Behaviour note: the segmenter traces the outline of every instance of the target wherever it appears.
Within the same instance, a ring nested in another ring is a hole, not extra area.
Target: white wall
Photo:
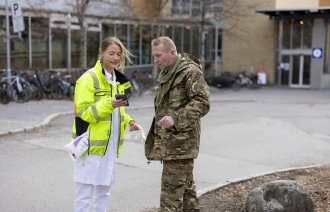
[[[318,8],[319,6],[319,0],[276,0],[276,9],[288,9],[305,8],[303,9],[310,8]]]

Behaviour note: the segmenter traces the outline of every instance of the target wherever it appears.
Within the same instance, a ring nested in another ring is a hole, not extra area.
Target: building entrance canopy
[[[256,10],[257,13],[261,13],[270,16],[270,18],[283,17],[289,16],[290,17],[295,16],[299,17],[300,16],[304,16],[308,15],[310,17],[319,18],[323,17],[325,18],[329,18],[330,11],[330,7],[322,7],[318,8],[309,8],[303,9],[301,8],[297,9],[293,8],[287,9],[260,9]]]

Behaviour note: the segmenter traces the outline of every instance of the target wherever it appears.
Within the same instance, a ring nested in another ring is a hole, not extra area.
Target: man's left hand
[[[139,130],[139,129],[138,125],[134,122],[130,122],[129,125],[130,125],[130,129],[129,130],[131,131],[135,131]]]

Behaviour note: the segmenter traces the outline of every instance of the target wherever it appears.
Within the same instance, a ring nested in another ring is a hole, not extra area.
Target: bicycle
[[[75,83],[73,82],[73,78],[71,74],[66,74],[68,75],[64,75],[60,80],[63,85],[64,88],[64,92],[67,98],[70,98],[68,99],[72,100],[74,99],[74,95]]]
[[[65,87],[62,82],[58,75],[58,74],[53,71],[49,71],[50,73],[49,79],[45,80],[43,75],[40,70],[35,70],[30,80],[31,84],[38,90],[38,94],[39,98],[42,98],[43,94],[45,94],[47,98],[59,100],[64,98],[65,93]]]
[[[2,95],[1,102],[8,103],[6,98],[11,99],[17,102],[22,103],[26,102],[30,100],[32,96],[32,89],[30,84],[25,79],[21,77],[20,72],[21,71],[17,71],[13,72],[15,75],[8,77],[2,77],[1,84]],[[3,92],[6,91],[6,94]]]

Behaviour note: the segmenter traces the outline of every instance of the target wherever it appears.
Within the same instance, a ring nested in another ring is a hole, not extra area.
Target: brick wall
[[[153,17],[157,16],[157,10],[154,8],[157,8],[157,5],[159,0],[132,0],[132,6],[131,6],[133,10],[135,15],[145,17]]]
[[[319,6],[321,7],[325,7],[323,6],[328,7],[330,6],[330,0],[319,0]]]
[[[269,19],[269,17],[255,12],[256,9],[261,8],[274,8],[274,1],[255,0],[243,1],[239,1],[234,5],[234,1],[230,0],[225,0],[224,9],[228,12],[225,12],[225,16],[223,36],[222,47],[223,45],[222,54],[223,52],[222,62],[220,66],[220,71],[229,71],[235,73],[242,71],[255,71],[259,68],[264,68],[267,72],[267,80],[270,84],[274,83],[275,63],[275,45],[276,33],[275,22]]]

